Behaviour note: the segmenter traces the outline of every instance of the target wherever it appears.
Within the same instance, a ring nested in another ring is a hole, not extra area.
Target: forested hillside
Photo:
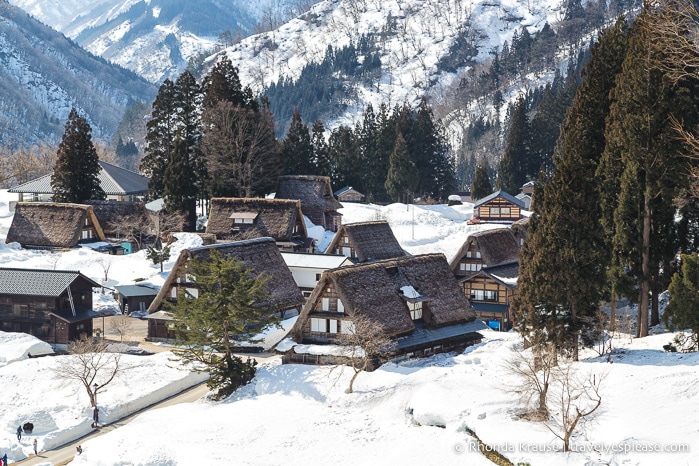
[[[0,129],[0,144],[12,146],[57,141],[63,131],[63,126],[71,108],[76,107],[89,121],[97,138],[108,138],[114,132],[127,105],[139,101],[150,101],[155,94],[155,88],[133,73],[87,53],[67,38],[35,20],[22,11],[4,2],[0,7]]]

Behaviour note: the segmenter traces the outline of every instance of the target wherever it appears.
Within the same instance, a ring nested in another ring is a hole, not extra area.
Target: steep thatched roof
[[[496,228],[477,232],[470,235],[459,250],[452,260],[450,266],[454,273],[458,273],[459,264],[464,257],[471,246],[475,244],[476,248],[481,254],[481,258],[485,266],[493,266],[505,263],[515,262],[518,260],[519,246],[517,241],[511,229],[507,228]]]
[[[306,237],[307,234],[299,201],[279,199],[245,198],[212,198],[206,232],[215,234],[218,240],[248,239],[254,237],[271,237],[278,241],[289,241],[295,236]],[[240,228],[241,224],[234,224],[234,214],[255,214],[253,225],[244,230],[234,231],[235,226]]]
[[[415,329],[415,325],[411,318],[401,288],[411,287],[418,292],[423,303],[423,317],[429,326],[438,326],[474,320],[476,316],[471,306],[450,270],[445,257],[441,254],[428,254],[381,261],[325,271],[311,296],[308,300],[292,331],[292,335],[299,339],[304,324],[327,285],[331,284],[343,303],[345,313],[349,315],[362,314],[383,326],[388,335],[399,335],[409,333]]]
[[[97,235],[96,239],[105,240],[104,234],[91,206],[81,204],[59,203],[17,203],[14,217],[6,238],[6,243],[18,242],[24,246],[68,248],[76,246],[81,237],[81,233],[87,218],[93,224]]]
[[[214,249],[223,257],[234,257],[244,263],[246,268],[252,269],[255,273],[259,275],[264,273],[270,277],[265,284],[265,289],[270,295],[268,299],[256,304],[267,309],[271,312],[280,311],[303,306],[304,298],[295,282],[279,251],[273,238],[266,237],[227,243],[222,243],[183,250],[178,258],[159,293],[149,308],[149,313],[156,312],[160,307],[164,299],[169,296],[172,288],[187,262],[193,258],[201,260],[208,260]]]
[[[342,204],[336,200],[331,189],[330,178],[326,176],[294,175],[286,175],[278,177],[278,187],[275,195],[276,199],[291,199],[301,201],[301,208],[321,210],[325,212],[332,211],[342,208]]]
[[[92,206],[94,213],[98,220],[106,236],[111,237],[118,235],[123,236],[130,230],[127,224],[135,222],[145,223],[148,221],[145,206],[142,202],[132,202],[108,200],[88,200],[84,204]]]
[[[395,237],[389,224],[385,221],[374,221],[372,222],[361,222],[342,225],[326,250],[326,253],[334,253],[337,248],[343,246],[340,243],[345,234],[348,236],[350,244],[354,249],[354,253],[360,262],[379,260],[401,257],[406,255]]]
[[[515,237],[519,244],[521,244],[520,240],[525,240],[528,234],[529,222],[530,217],[525,217],[513,223],[510,227],[512,230]]]

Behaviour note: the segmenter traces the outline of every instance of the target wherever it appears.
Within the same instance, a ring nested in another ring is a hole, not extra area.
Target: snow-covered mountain
[[[524,26],[533,35],[548,23],[554,25],[562,18],[564,10],[561,0],[546,0],[534,2],[522,2],[511,0],[326,0],[316,4],[309,12],[292,20],[275,30],[249,37],[211,57],[211,63],[225,52],[239,68],[242,82],[259,91],[284,77],[298,79],[304,66],[309,63],[322,61],[329,46],[336,48],[354,44],[363,36],[372,40],[378,49],[381,65],[380,79],[372,84],[359,87],[344,116],[338,123],[351,123],[355,115],[371,102],[375,107],[382,102],[390,104],[415,103],[423,96],[430,95],[438,101],[445,99],[465,68],[453,72],[440,68],[440,60],[456,52],[460,44],[467,43],[477,52],[471,59],[482,62],[492,57],[493,51],[502,50],[503,42],[512,40],[513,34]],[[532,81],[518,83],[520,88],[548,78],[540,74],[523,77]],[[553,76],[555,63],[548,72]]]
[[[159,82],[168,77],[173,79],[186,67],[189,60],[203,53],[211,53],[219,43],[218,39],[221,34],[230,31],[232,40],[238,34],[246,36],[253,32],[259,20],[271,11],[281,13],[298,4],[298,0],[264,0],[252,2],[245,0],[45,0],[13,0],[13,3],[46,24],[63,33],[91,52],[137,73],[151,82]]]
[[[133,73],[86,52],[64,36],[37,21],[16,7],[3,3],[0,7],[0,143],[12,145],[31,144],[40,141],[57,141],[63,133],[63,126],[71,108],[75,107],[89,121],[95,138],[111,137],[119,122],[127,105],[137,101],[150,102],[158,89]]]

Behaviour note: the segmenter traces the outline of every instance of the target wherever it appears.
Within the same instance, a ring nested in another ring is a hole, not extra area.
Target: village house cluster
[[[236,257],[247,268],[270,277],[265,286],[269,299],[259,305],[283,318],[298,316],[283,345],[276,348],[285,362],[323,364],[333,360],[317,348],[338,343],[341,335],[355,330],[353,318],[360,315],[380,325],[384,333],[394,341],[397,357],[416,357],[465,348],[481,341],[484,329],[506,331],[513,327],[508,305],[516,291],[519,250],[527,234],[528,218],[523,214],[532,198],[525,188],[518,198],[500,191],[475,202],[472,224],[499,224],[453,240],[464,242],[450,263],[443,254],[409,255],[400,245],[387,221],[382,220],[343,224],[338,197],[344,202],[362,202],[363,195],[349,186],[333,192],[328,176],[281,176],[274,199],[212,198],[201,246],[182,250],[161,288],[141,283],[117,286],[113,289],[121,313],[147,312],[149,341],[175,341],[173,318],[163,307],[164,302],[175,303],[185,292],[196,298],[197,290],[187,273],[187,263],[193,259],[206,260],[214,250],[224,257]],[[102,162],[99,180],[109,199],[81,204],[51,203],[50,174],[12,189],[20,201],[12,205],[14,216],[6,242],[18,242],[23,248],[66,249],[85,245],[107,254],[129,254],[155,241],[169,241],[158,234],[159,202],[143,203],[148,187],[148,179],[136,173]],[[92,288],[100,285],[77,271],[4,269],[0,269],[0,330],[26,332],[57,346],[93,334]],[[309,237],[304,219],[336,233],[324,252],[317,251],[315,241]]]

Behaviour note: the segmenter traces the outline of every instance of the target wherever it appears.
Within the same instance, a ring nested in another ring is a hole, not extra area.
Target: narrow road
[[[150,410],[182,403],[194,402],[209,393],[206,383],[202,383],[164,400],[150,406],[144,408],[128,416],[110,424],[106,425],[70,443],[64,445],[55,450],[44,451],[40,451],[38,456],[31,456],[21,461],[8,464],[14,464],[28,466],[51,463],[55,466],[62,466],[72,461],[76,454],[76,447],[88,440],[116,429],[127,424],[143,412]]]

